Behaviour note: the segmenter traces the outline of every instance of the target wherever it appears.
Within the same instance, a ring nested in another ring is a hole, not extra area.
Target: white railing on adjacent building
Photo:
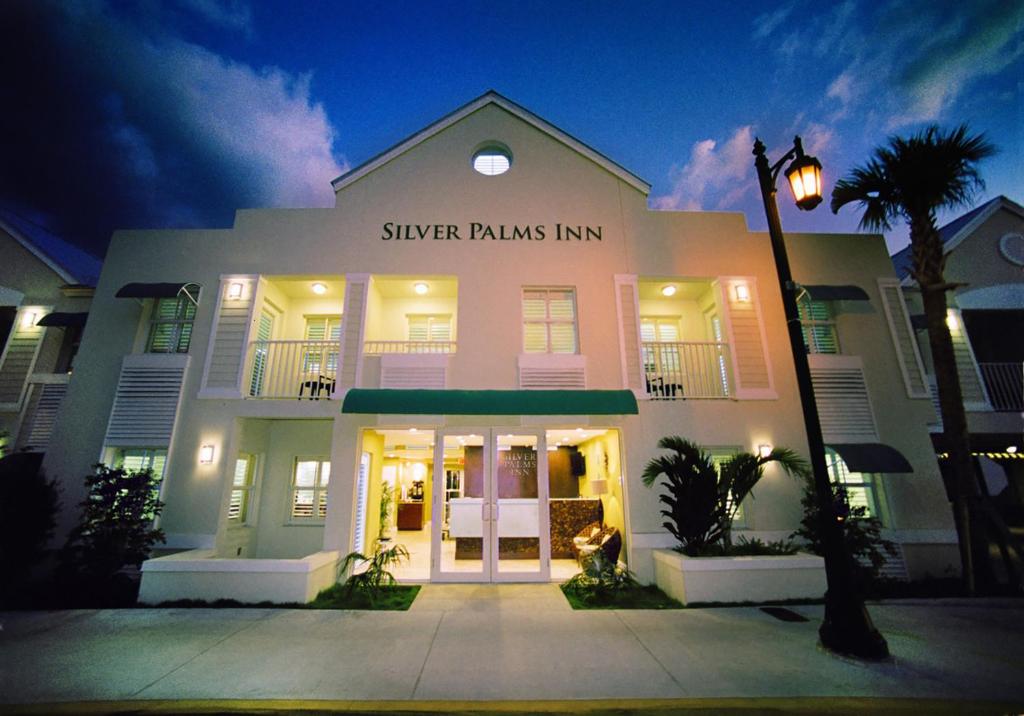
[[[731,396],[729,345],[723,342],[642,342],[642,350],[647,392],[652,399],[671,400],[698,398],[704,399],[727,398]]]
[[[984,362],[978,364],[993,410],[999,412],[1019,412],[1024,411],[1024,362]]]
[[[373,340],[364,342],[364,354],[369,355],[398,354],[445,354],[456,353],[456,343],[452,341],[387,341]]]
[[[337,340],[318,341],[310,340],[273,340],[250,342],[247,366],[250,366],[244,393],[250,398],[275,399],[287,398],[310,399],[331,399],[335,393],[340,344]]]

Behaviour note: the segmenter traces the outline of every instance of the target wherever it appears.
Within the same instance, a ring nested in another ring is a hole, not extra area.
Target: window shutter
[[[672,343],[679,342],[679,333],[678,324],[673,320],[664,320],[658,322],[658,340],[662,342],[668,342]]]
[[[733,375],[737,386],[735,394],[740,400],[749,397],[775,397],[773,385],[769,370],[762,312],[759,302],[759,292],[754,277],[738,278],[720,279],[731,332],[730,349],[733,362]],[[749,289],[749,300],[739,300],[735,289],[738,284],[746,284]]]
[[[524,350],[528,353],[544,353],[547,349],[547,336],[546,325],[543,323],[526,323],[524,326]]]
[[[921,357],[911,325],[904,297],[898,279],[878,279],[878,284],[884,310],[908,397],[913,398],[929,398],[930,394]]]
[[[430,340],[438,342],[449,342],[451,339],[451,319],[443,316],[436,316],[431,319],[430,324]]]
[[[428,318],[425,316],[408,316],[408,333],[410,341],[419,342],[424,342],[429,340]]]
[[[655,321],[652,319],[642,319],[641,324],[641,340],[644,342],[655,342],[657,339],[657,327]]]
[[[255,330],[258,317],[254,315],[258,282],[258,278],[254,276],[221,279],[220,296],[211,344],[208,350],[204,388],[222,395],[240,396],[243,380],[242,374],[246,361],[251,331]],[[241,298],[235,299],[227,298],[231,283],[241,283],[243,287]]]
[[[305,339],[311,341],[324,341],[327,334],[327,318],[323,317],[306,318],[306,332]]]

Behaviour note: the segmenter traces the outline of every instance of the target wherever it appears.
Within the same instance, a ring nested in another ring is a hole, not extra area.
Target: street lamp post
[[[873,625],[853,578],[852,558],[845,544],[840,523],[836,518],[832,487],[828,476],[823,438],[797,306],[797,286],[792,279],[775,197],[777,177],[784,163],[793,160],[786,173],[798,207],[802,210],[811,210],[822,201],[821,166],[817,159],[805,155],[799,135],[791,148],[775,165],[770,165],[762,142],[756,138],[754,145],[755,164],[763,200],[787,325],[808,442],[814,487],[821,519],[821,535],[827,579],[824,620],[819,630],[822,645],[832,651],[868,659],[882,659],[889,655],[886,641]]]

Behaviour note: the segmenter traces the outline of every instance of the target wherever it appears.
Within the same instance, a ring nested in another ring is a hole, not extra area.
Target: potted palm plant
[[[657,446],[670,452],[649,460],[642,477],[645,486],[652,487],[661,479],[664,526],[679,542],[673,550],[654,550],[656,584],[666,593],[684,603],[703,602],[736,602],[815,597],[821,596],[825,589],[824,561],[821,557],[800,553],[789,543],[766,544],[757,539],[734,545],[731,538],[732,523],[740,506],[763,476],[766,466],[777,463],[789,476],[803,476],[808,470],[807,464],[795,451],[777,446],[767,455],[739,453],[717,466],[711,455],[697,444],[677,436],[663,437]]]

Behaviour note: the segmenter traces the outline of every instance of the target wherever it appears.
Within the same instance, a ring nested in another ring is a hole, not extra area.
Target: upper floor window
[[[304,373],[317,374],[323,372],[333,373],[337,369],[338,357],[339,353],[337,344],[340,340],[342,318],[339,314],[335,316],[306,316],[305,339],[312,342],[326,342],[332,345],[306,346],[303,364]]]
[[[848,505],[852,508],[862,506],[865,510],[864,517],[879,517],[879,509],[875,474],[851,472],[840,456],[833,450],[826,448],[826,461],[830,482],[841,485],[845,488]]]
[[[529,353],[548,353],[573,354],[578,352],[578,333],[576,315],[575,290],[571,288],[523,288],[523,299],[524,352]]]
[[[817,354],[836,354],[840,353],[834,313],[830,302],[813,300],[806,296],[798,301],[798,313],[800,320],[804,343],[808,353]]]
[[[413,342],[450,342],[452,333],[451,328],[451,316],[440,314],[407,314],[408,326],[408,341]]]
[[[678,316],[641,316],[641,341],[646,342],[653,342],[674,343],[680,341],[680,320]]]
[[[155,299],[146,351],[152,353],[188,353],[196,311],[196,303],[187,295],[180,295],[176,297]]]

